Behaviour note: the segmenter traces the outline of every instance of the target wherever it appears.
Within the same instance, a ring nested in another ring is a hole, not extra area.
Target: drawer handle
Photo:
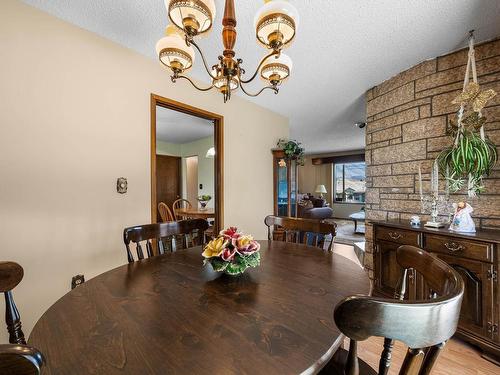
[[[464,246],[456,243],[454,242],[447,242],[444,244],[447,249],[453,252],[461,251],[464,250]]]
[[[395,240],[399,239],[403,236],[402,235],[396,232],[390,232],[388,233],[391,238]]]

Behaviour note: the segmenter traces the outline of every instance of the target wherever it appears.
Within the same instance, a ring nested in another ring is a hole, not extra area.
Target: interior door
[[[174,201],[180,198],[181,194],[181,158],[179,157],[163,155],[156,155],[156,192],[157,204],[163,202],[171,208]],[[157,221],[161,223],[161,219],[157,211]]]

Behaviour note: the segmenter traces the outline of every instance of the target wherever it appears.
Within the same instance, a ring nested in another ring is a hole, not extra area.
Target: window
[[[335,202],[358,203],[365,203],[365,197],[366,188],[365,183],[365,162],[352,163],[334,164],[334,186]]]

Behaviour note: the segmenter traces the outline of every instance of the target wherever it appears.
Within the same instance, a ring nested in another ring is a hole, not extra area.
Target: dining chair
[[[176,221],[177,220],[185,219],[188,217],[178,215],[177,212],[179,209],[183,209],[183,208],[187,209],[191,209],[192,205],[190,201],[186,199],[181,198],[174,201],[172,206],[173,210],[173,214]]]
[[[163,254],[167,251],[176,251],[178,246],[179,241],[181,248],[186,248],[204,244],[204,232],[208,227],[208,223],[203,219],[194,219],[192,220],[185,220],[172,222],[142,225],[125,228],[123,235],[127,253],[127,258],[129,263],[135,262],[130,246],[131,242],[136,244],[136,251],[138,260],[144,259],[144,254],[141,242],[145,242],[147,258],[155,255],[154,247],[156,247],[157,254]]]
[[[14,344],[26,344],[25,336],[22,330],[22,326],[19,312],[13,298],[12,291],[21,281],[24,275],[24,270],[20,265],[14,262],[2,261],[0,264],[0,292],[4,293],[6,310],[5,317],[7,328],[9,335],[9,343]]]
[[[0,374],[11,375],[37,375],[41,374],[41,369],[45,361],[42,353],[35,348],[26,345],[12,344],[0,344]]]
[[[158,209],[162,222],[167,222],[176,221],[176,220],[172,212],[168,206],[163,202],[160,202],[158,205]]]
[[[268,230],[268,240],[278,240],[286,242],[293,242],[316,246],[326,250],[331,251],[336,233],[336,224],[325,223],[318,220],[288,217],[283,217],[268,215],[264,221]]]
[[[449,265],[419,248],[407,245],[397,248],[396,259],[402,269],[394,300],[364,296],[352,296],[345,299],[336,306],[334,312],[334,320],[340,331],[349,338],[349,352],[341,348],[322,371],[322,374],[342,374],[356,375],[377,374],[375,370],[357,357],[357,342],[365,340],[373,336],[384,337],[384,344],[379,363],[378,374],[383,375],[388,373],[391,363],[392,350],[395,340],[399,340],[408,346],[406,356],[399,371],[399,375],[407,375],[411,374],[426,375],[430,374],[445,343],[456,332],[464,289],[464,283],[459,274]],[[411,301],[404,301],[408,276],[416,272],[420,274],[430,289],[429,297],[423,300]]]

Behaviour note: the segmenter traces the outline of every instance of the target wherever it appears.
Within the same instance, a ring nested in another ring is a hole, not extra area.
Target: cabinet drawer
[[[407,230],[400,229],[387,227],[382,227],[376,226],[376,239],[381,240],[393,242],[402,245],[406,244],[407,245],[419,246],[419,233]]]
[[[452,254],[460,257],[478,260],[481,261],[492,262],[492,250],[491,245],[487,243],[471,241],[449,237],[429,234],[425,234],[424,237],[425,250],[445,254]]]

